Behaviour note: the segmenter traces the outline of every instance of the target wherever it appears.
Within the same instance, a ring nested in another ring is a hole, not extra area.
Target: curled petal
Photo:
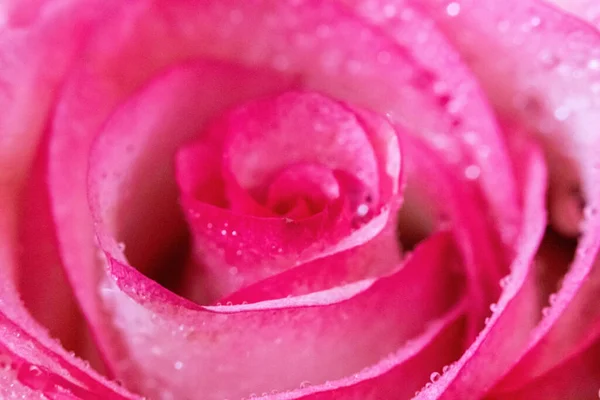
[[[535,254],[544,232],[545,224],[544,206],[545,172],[540,155],[532,150],[528,157],[523,223],[517,249],[517,255],[512,263],[509,278],[498,301],[491,306],[492,315],[481,332],[453,367],[435,383],[421,392],[416,399],[480,399],[498,379],[513,366],[514,360],[526,347],[531,330],[539,320],[539,308],[536,302],[537,290],[532,265]]]

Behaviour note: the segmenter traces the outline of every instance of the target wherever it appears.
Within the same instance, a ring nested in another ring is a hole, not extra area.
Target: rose
[[[133,394],[103,378],[51,340],[28,310],[68,347],[93,360],[68,290],[71,285],[110,375],[119,378],[129,390],[154,398],[237,398],[254,394],[274,398],[409,398],[431,379],[418,398],[586,398],[595,396],[599,385],[595,262],[598,240],[595,112],[598,34],[593,28],[544,4],[532,2],[347,1],[341,3],[140,1],[124,4],[91,1],[4,3],[0,51],[2,84],[0,227],[3,270],[1,352],[3,396],[62,398],[137,398]],[[554,229],[573,236],[580,220],[574,185],[580,185],[587,211],[574,262],[557,289],[564,261],[547,251],[552,233],[543,242],[545,175],[537,144],[543,145],[550,174],[549,211]],[[401,262],[394,231],[399,197],[406,195],[398,224],[403,241],[426,238]],[[166,264],[186,273],[184,280],[159,277]],[[196,302],[177,296],[139,272],[154,278]],[[223,305],[201,306],[223,296]],[[60,277],[63,266],[69,286]]]

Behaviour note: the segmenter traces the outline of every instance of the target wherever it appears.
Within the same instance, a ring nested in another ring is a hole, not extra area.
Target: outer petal
[[[430,322],[426,331],[416,338],[409,341],[400,349],[376,364],[365,369],[354,375],[335,381],[330,381],[323,385],[307,386],[309,387],[262,398],[277,400],[282,399],[353,399],[360,400],[389,398],[399,399],[410,398],[423,382],[429,379],[436,379],[437,374],[430,374],[431,370],[439,369],[440,362],[448,364],[459,356],[461,349],[456,345],[465,333],[465,322],[462,313],[465,303],[459,303],[456,308],[440,319]]]
[[[57,343],[48,338],[45,331],[29,321],[21,321],[29,326],[25,327],[10,318],[3,311],[0,315],[1,333],[0,338],[0,362],[2,366],[3,378],[0,390],[5,391],[14,389],[15,392],[28,393],[35,399],[36,393],[39,398],[57,399],[108,399],[115,400],[136,399],[137,397],[126,392],[116,385],[111,384],[91,370],[89,366],[78,360],[68,353]],[[12,378],[13,383],[6,385],[7,380]],[[3,309],[8,308],[3,303]],[[32,389],[30,393],[26,388]]]
[[[541,2],[531,0],[502,2],[486,1],[457,1],[450,3],[437,0],[427,0],[418,4],[429,14],[433,16],[452,42],[456,45],[478,77],[502,119],[534,134],[545,146],[550,171],[551,187],[550,207],[553,224],[563,231],[572,234],[577,233],[581,217],[580,202],[577,191],[581,185],[581,192],[588,202],[592,202],[596,185],[593,173],[600,136],[596,128],[599,124],[600,69],[597,65],[600,55],[600,34],[591,27]],[[497,57],[488,57],[491,50]]]
[[[528,381],[521,387],[512,390],[495,392],[490,398],[496,400],[512,399],[519,400],[531,399],[537,397],[550,400],[577,399],[592,399],[599,396],[600,391],[599,387],[600,365],[598,361],[600,354],[600,340],[588,346],[582,346],[577,353],[563,359],[561,363],[542,375]]]
[[[533,333],[531,342],[518,365],[502,382],[501,389],[514,388],[554,367],[567,355],[572,355],[583,343],[587,343],[597,334],[600,309],[593,305],[598,295],[598,263],[594,261],[598,254],[600,223],[597,210],[600,203],[600,193],[597,183],[600,179],[598,151],[600,147],[600,136],[597,128],[600,104],[598,98],[600,72],[595,66],[600,56],[600,34],[588,25],[537,1],[512,1],[499,3],[491,1],[456,2],[450,7],[445,3],[432,0],[420,4],[437,18],[455,44],[461,49],[480,78],[498,109],[514,122],[530,130],[547,144],[554,189],[551,201],[555,224],[566,231],[576,229],[580,216],[568,210],[579,209],[578,200],[573,198],[571,185],[579,179],[587,204],[586,219],[575,259],[558,292],[552,296],[552,307],[544,313],[545,317]],[[492,59],[488,56],[491,48],[500,57]],[[566,175],[570,165],[577,167]],[[572,163],[557,162],[557,157]]]
[[[369,23],[375,25],[396,41],[401,48],[406,48],[417,62],[423,65],[425,72],[418,78],[423,92],[433,91],[437,104],[416,114],[402,117],[402,123],[415,135],[422,138],[443,159],[454,168],[455,174],[483,191],[497,229],[505,243],[512,245],[516,237],[520,217],[519,196],[505,142],[477,81],[458,54],[431,19],[408,1],[370,0],[340,0]],[[444,125],[440,124],[438,113],[443,113]],[[499,192],[498,187],[506,189]]]
[[[363,281],[343,287],[299,297],[238,306],[202,307],[183,302],[109,256],[112,277],[118,286],[108,282],[104,289],[106,299],[113,302],[113,315],[116,320],[131,327],[128,339],[132,350],[129,369],[126,376],[154,397],[172,395],[182,398],[191,398],[200,391],[206,399],[246,396],[254,392],[291,389],[306,381],[316,384],[347,376],[377,362],[400,347],[406,340],[419,334],[431,320],[444,314],[458,299],[456,279],[443,274],[455,274],[440,261],[454,256],[448,236],[434,238],[417,251],[403,269],[377,281]],[[173,365],[172,372],[157,377],[151,365]],[[439,287],[422,287],[423,274],[430,276],[425,282]],[[291,364],[286,356],[291,354],[295,362]],[[449,362],[447,358],[438,362]]]
[[[597,1],[593,0],[545,0],[551,3],[555,4],[561,8],[574,14],[590,22],[596,27],[600,27],[600,5]]]
[[[79,2],[66,1],[59,5],[54,2],[38,1],[17,2],[9,1],[0,3],[0,108],[2,112],[0,123],[0,262],[9,279],[17,279],[23,300],[35,318],[50,328],[52,335],[59,337],[68,348],[75,349],[82,342],[81,319],[77,312],[60,265],[45,183],[46,164],[43,137],[55,94],[78,49],[87,36],[90,24],[108,11],[94,0]],[[67,8],[76,8],[80,16],[78,24],[73,24]]]
[[[544,205],[545,173],[540,156],[533,150],[526,159],[527,176],[525,190],[523,223],[519,238],[516,257],[512,263],[509,278],[504,280],[503,291],[497,303],[491,305],[492,315],[481,332],[459,360],[431,386],[424,389],[416,398],[421,399],[480,399],[502,374],[510,368],[515,359],[527,344],[530,332],[539,319],[539,306],[536,301],[536,278],[532,266],[535,253],[544,231],[545,225]]]

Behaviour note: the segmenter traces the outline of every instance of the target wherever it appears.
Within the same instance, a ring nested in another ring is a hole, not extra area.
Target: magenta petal
[[[536,398],[541,398],[551,400],[578,399],[593,399],[599,396],[600,390],[598,383],[600,375],[600,341],[596,339],[596,343],[580,348],[579,353],[569,356],[563,355],[562,362],[538,377],[524,382],[523,386],[504,391],[495,391],[489,399],[498,400],[526,400]]]
[[[544,312],[544,318],[533,332],[529,345],[519,356],[515,367],[504,379],[498,390],[507,390],[521,385],[559,364],[565,356],[571,355],[584,343],[597,335],[598,308],[590,305],[595,303],[598,295],[598,264],[594,262],[600,245],[598,238],[600,225],[597,211],[600,204],[598,158],[600,139],[597,128],[599,115],[597,98],[600,72],[596,65],[600,55],[600,34],[587,24],[540,2],[530,1],[496,2],[492,1],[456,2],[449,14],[446,2],[433,1],[419,2],[434,15],[454,43],[466,54],[472,67],[479,77],[496,106],[505,118],[531,131],[546,144],[553,189],[550,198],[554,225],[568,233],[582,231],[575,260],[560,290],[552,296],[552,306]],[[580,185],[587,204],[584,225],[580,227],[580,201],[573,193],[573,186]],[[477,35],[478,41],[468,40],[468,35]],[[499,56],[492,58],[488,57],[491,50]]]
[[[416,391],[428,380],[435,379],[439,374],[431,371],[439,370],[441,364],[447,363],[440,369],[445,372],[453,366],[449,364],[460,356],[461,349],[456,345],[465,333],[465,323],[463,313],[466,303],[460,303],[440,319],[430,321],[426,330],[417,337],[408,341],[397,351],[391,354],[375,365],[370,366],[351,376],[335,381],[330,381],[323,385],[310,386],[310,382],[303,383],[308,387],[261,398],[270,400],[287,399],[354,399],[358,400],[397,399],[411,398]]]
[[[545,229],[544,199],[545,181],[545,172],[540,155],[536,152],[532,151],[527,158],[527,176],[524,197],[523,225],[520,231],[516,257],[512,263],[509,277],[505,282],[504,289],[498,301],[491,306],[492,315],[484,328],[454,367],[446,373],[435,383],[420,393],[417,399],[477,399],[482,397],[489,389],[513,364],[515,359],[526,346],[531,330],[539,320],[539,309],[536,303],[536,277],[531,268],[534,256]]]
[[[401,109],[391,112],[392,119],[397,116],[410,133],[423,139],[447,165],[451,165],[455,176],[463,177],[465,181],[482,190],[499,233],[506,244],[511,246],[516,237],[520,216],[518,192],[504,138],[498,127],[479,83],[464,63],[461,57],[434,22],[416,6],[405,0],[342,0],[344,4],[361,17],[380,28],[396,42],[398,47],[415,63],[419,65],[419,72],[414,75],[411,82],[418,90],[419,94],[409,93],[429,103],[417,112],[405,112],[411,109],[403,104]],[[379,55],[381,63],[386,62],[388,55],[382,51]]]
[[[368,136],[353,112],[342,105],[315,93],[298,93],[290,92],[277,97],[257,101],[241,107],[227,116],[227,138],[223,149],[224,167],[243,188],[264,198],[267,193],[259,193],[284,170],[290,166],[301,163],[319,165],[333,171],[341,170],[361,180],[366,187],[378,195],[379,183],[379,171],[375,153]]]
[[[548,3],[555,4],[561,8],[593,24],[596,28],[600,28],[600,4],[595,0],[546,0]]]
[[[50,340],[40,328],[31,326],[29,330],[34,330],[35,336],[31,334],[2,313],[0,317],[0,323],[2,334],[0,338],[0,360],[4,374],[12,376],[18,389],[21,385],[40,393],[51,399],[61,396],[72,396],[64,398],[93,399],[137,399],[138,397],[127,393],[116,385],[108,382],[98,375],[82,362],[69,355],[55,342]]]
[[[254,302],[300,295],[320,291],[364,279],[386,275],[401,264],[401,252],[398,245],[396,229],[397,223],[396,218],[390,218],[387,224],[375,237],[360,245],[347,250],[308,262],[260,281],[236,292],[221,300],[222,303],[229,303],[238,304],[244,302]]]
[[[455,284],[461,276],[441,261],[457,257],[449,235],[441,234],[430,239],[417,249],[405,266],[394,274],[376,281],[368,280],[310,295],[245,305],[213,307],[201,307],[181,300],[109,255],[112,277],[116,284],[107,281],[103,289],[104,296],[111,308],[111,315],[122,326],[127,326],[129,336],[122,338],[129,343],[131,364],[125,376],[138,384],[143,391],[154,395],[169,390],[175,397],[185,397],[187,393],[203,393],[204,398],[238,397],[263,391],[292,389],[307,380],[314,384],[344,377],[378,361],[402,346],[405,341],[421,333],[430,321],[445,314],[460,297],[463,291]],[[171,366],[169,374],[158,374],[153,365]],[[288,354],[294,354],[294,363],[288,363]]]
[[[549,208],[554,226],[566,233],[575,234],[579,231],[580,214],[579,205],[581,201],[574,189],[581,187],[581,192],[589,203],[594,199],[597,186],[593,172],[600,143],[600,135],[595,127],[599,125],[600,106],[596,100],[600,91],[598,61],[600,57],[600,33],[586,23],[541,2],[532,0],[500,2],[485,0],[476,2],[456,1],[450,9],[447,2],[439,0],[428,0],[417,2],[438,24],[466,58],[502,118],[531,132],[544,144],[550,170],[551,190]],[[491,51],[496,57],[488,57]]]
[[[215,299],[290,268],[364,244],[380,232],[399,203],[396,197],[400,179],[400,155],[396,131],[384,119],[366,111],[360,111],[315,93],[290,92],[274,98],[259,100],[240,107],[225,117],[226,123],[214,124],[215,129],[224,129],[223,162],[223,185],[245,190],[264,203],[275,202],[281,209],[272,211],[283,216],[267,218],[243,214],[211,205],[185,194],[188,185],[182,188],[184,193],[181,200],[194,240],[196,257],[209,271],[208,283]],[[189,162],[188,154],[206,148],[194,145],[186,154],[182,181],[199,169],[198,179],[205,180],[206,158],[199,158],[197,164]],[[300,198],[307,203],[304,207],[314,208],[317,213],[298,219],[289,218],[288,211],[301,212]],[[290,184],[292,178],[302,177],[303,182],[294,184],[293,190],[277,188]],[[241,195],[229,197],[228,202],[232,208]],[[199,183],[191,185],[209,191],[212,187]],[[209,132],[207,136],[209,146],[216,133]],[[388,270],[395,265],[391,261]],[[395,238],[386,236],[395,243]]]

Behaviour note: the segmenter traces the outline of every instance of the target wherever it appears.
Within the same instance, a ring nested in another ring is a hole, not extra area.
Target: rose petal
[[[224,129],[225,142],[222,148],[216,147],[213,151],[223,153],[225,187],[233,181],[264,203],[279,178],[303,166],[310,165],[314,174],[318,168],[326,168],[339,196],[333,199],[319,212],[304,219],[294,220],[283,216],[267,218],[239,214],[204,203],[183,194],[182,202],[195,242],[197,256],[210,272],[207,284],[216,299],[267,277],[280,273],[292,267],[360,245],[371,239],[387,224],[390,211],[397,208],[396,194],[400,171],[400,159],[396,132],[381,118],[362,111],[359,115],[351,106],[340,104],[319,94],[290,92],[272,99],[260,100],[238,108],[226,117],[227,124],[215,124],[220,129]],[[186,178],[206,164],[204,159],[198,159],[200,166],[189,162],[189,155],[185,156],[185,166],[191,171],[183,171]],[[214,186],[206,186],[201,190],[202,184],[192,184],[194,191],[210,191]],[[210,185],[215,179],[203,173],[199,176]],[[314,206],[317,200],[311,192],[304,196]],[[320,185],[325,184],[324,171],[319,171]],[[217,137],[216,133],[208,133],[208,138]],[[395,237],[385,236],[395,243]],[[264,182],[275,179],[271,185]],[[390,262],[387,271],[395,265]],[[272,153],[282,157],[268,156]]]
[[[590,22],[596,27],[600,27],[600,6],[595,0],[545,0],[549,3],[556,4],[561,8],[578,16]],[[599,64],[597,68],[600,68]]]
[[[482,189],[491,209],[492,217],[504,241],[511,246],[516,238],[520,215],[518,193],[504,139],[496,124],[495,120],[476,79],[464,64],[459,55],[429,17],[408,1],[396,0],[342,0],[344,4],[367,21],[377,26],[397,42],[398,46],[408,49],[412,58],[421,65],[424,72],[417,78],[422,95],[432,97],[433,104],[415,114],[402,115],[401,123],[408,127],[410,132],[426,141],[448,164],[453,166],[456,175],[464,177],[466,181]],[[387,59],[387,55],[381,52],[380,57],[382,62]],[[499,192],[498,187],[506,189]]]
[[[509,278],[504,285],[502,294],[497,302],[491,306],[492,315],[481,332],[453,368],[446,373],[435,383],[421,392],[416,398],[421,399],[455,398],[466,399],[480,399],[498,378],[513,365],[515,359],[527,344],[530,332],[539,319],[539,308],[536,302],[536,277],[531,267],[536,250],[543,235],[545,226],[544,205],[545,173],[540,154],[530,149],[530,155],[522,160],[528,163],[525,167],[528,173],[525,187],[524,214],[517,255],[512,263]]]
[[[70,396],[64,398],[109,399],[136,399],[137,397],[128,393],[114,384],[108,382],[93,371],[81,361],[76,359],[61,348],[59,344],[50,340],[42,329],[34,325],[28,328],[36,333],[34,337],[28,331],[7,317],[4,313],[0,313],[0,323],[2,334],[0,338],[0,361],[4,373],[13,380],[17,389],[22,385],[51,399],[58,398],[59,395]]]
[[[597,83],[600,73],[593,67],[600,56],[600,34],[586,24],[542,3],[513,1],[498,3],[484,0],[476,3],[456,2],[450,16],[446,5],[436,1],[422,3],[438,20],[453,41],[467,56],[471,65],[499,110],[510,120],[531,131],[544,141],[549,149],[547,153],[555,188],[551,196],[551,210],[567,210],[567,214],[578,214],[564,224],[554,218],[554,224],[566,232],[578,231],[581,214],[568,211],[579,207],[579,200],[572,195],[574,182],[580,181],[587,205],[586,219],[575,259],[560,291],[553,296],[553,306],[545,312],[545,318],[532,334],[532,340],[518,364],[502,382],[501,388],[506,389],[532,379],[555,365],[578,348],[580,343],[596,333],[599,318],[597,308],[592,306],[598,294],[598,269],[594,263],[600,243],[598,239],[599,221],[597,214],[600,194],[597,183],[599,178],[597,150],[600,146],[600,136],[597,131],[598,121]],[[493,59],[489,57],[490,49],[499,56]],[[474,35],[478,36],[476,41],[468,39]],[[568,36],[568,45],[562,45]]]
[[[523,386],[511,391],[496,391],[491,399],[531,399],[537,397],[550,400],[575,399],[591,399],[597,397],[600,392],[598,377],[600,376],[600,365],[598,361],[600,354],[600,340],[590,346],[582,346],[577,353],[571,356],[564,355],[561,363],[537,377],[526,382]]]
[[[397,223],[396,218],[390,218],[387,225],[372,239],[363,244],[341,252],[303,264],[263,280],[231,294],[220,301],[224,304],[229,303],[237,304],[245,302],[254,302],[300,295],[328,289],[363,279],[381,276],[389,272],[400,264],[401,254],[397,241],[396,227]]]
[[[430,372],[440,368],[440,363],[449,363],[460,356],[460,350],[456,345],[464,334],[465,324],[461,314],[465,303],[459,303],[456,308],[452,310],[441,319],[430,322],[426,331],[416,338],[409,341],[400,349],[378,363],[363,370],[356,374],[337,381],[331,381],[323,385],[318,385],[265,397],[272,400],[285,399],[355,399],[410,398],[425,380],[437,379],[438,374]],[[446,365],[442,369],[446,371],[452,366]],[[310,384],[305,382],[306,387]]]
[[[440,261],[455,258],[452,243],[447,234],[433,237],[418,248],[404,268],[390,276],[376,281],[363,281],[343,287],[299,297],[238,306],[202,307],[183,302],[127,266],[108,255],[115,285],[108,281],[103,289],[106,300],[112,301],[114,318],[127,325],[137,320],[137,331],[129,330],[129,338],[142,345],[129,357],[134,363],[128,373],[145,391],[155,394],[170,392],[177,397],[187,397],[186,393],[202,392],[205,398],[239,397],[255,392],[290,389],[305,381],[315,383],[341,378],[376,362],[396,349],[405,341],[421,332],[427,322],[443,313],[458,300],[457,274]],[[157,364],[173,366],[174,371],[165,376],[156,376],[149,367]],[[232,349],[236,355],[236,363],[221,364],[232,357]],[[286,354],[294,354],[294,365],[287,363]],[[222,366],[215,369],[214,362]],[[423,279],[425,273],[430,279]]]
[[[0,62],[0,107],[3,111],[0,126],[0,215],[0,263],[11,279],[19,280],[19,288],[26,305],[34,317],[50,329],[53,336],[60,338],[68,348],[74,349],[81,345],[83,333],[78,327],[82,321],[75,308],[70,289],[65,281],[58,257],[54,230],[48,204],[45,182],[46,163],[43,138],[55,94],[82,41],[86,38],[90,24],[107,10],[94,1],[80,2],[64,1],[65,8],[76,8],[80,14],[79,24],[73,24],[69,13],[49,2],[10,2],[1,3]],[[86,11],[93,3],[97,8],[95,14]]]
[[[529,130],[545,145],[551,180],[550,208],[554,225],[563,232],[573,234],[578,233],[581,216],[580,199],[576,189],[581,185],[581,191],[588,202],[592,201],[596,180],[591,176],[600,139],[596,127],[600,123],[598,98],[600,69],[594,67],[600,56],[598,32],[589,26],[568,16],[541,2],[531,1],[513,1],[500,3],[488,0],[476,3],[456,1],[450,7],[446,1],[429,0],[418,4],[434,17],[450,39],[465,56],[502,118]],[[567,36],[570,45],[563,45]],[[492,51],[497,57],[488,57]]]

